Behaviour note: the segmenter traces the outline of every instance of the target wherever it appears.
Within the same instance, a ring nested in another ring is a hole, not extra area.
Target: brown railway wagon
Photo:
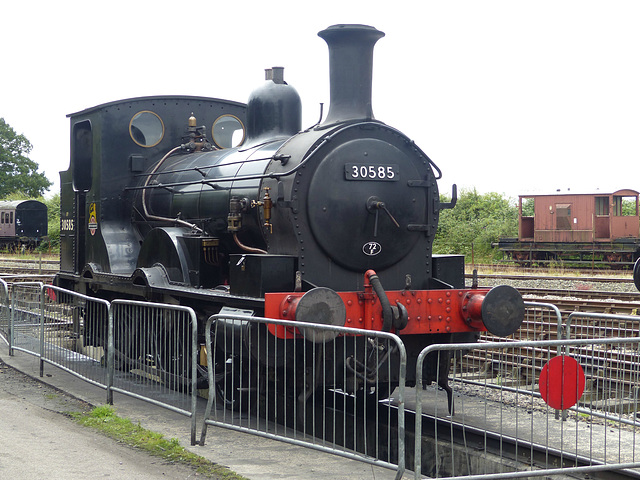
[[[519,200],[519,238],[502,238],[493,245],[503,251],[505,258],[522,264],[560,262],[575,264],[598,265],[620,267],[632,266],[640,255],[640,241],[639,192],[628,188],[611,193],[558,193],[547,195],[520,195]]]

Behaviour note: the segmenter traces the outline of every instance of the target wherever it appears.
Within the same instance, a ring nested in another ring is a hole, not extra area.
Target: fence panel
[[[549,303],[531,302],[524,302],[525,308],[525,316],[520,328],[510,336],[506,337],[497,337],[488,332],[483,332],[480,337],[482,341],[489,341],[493,342],[504,341],[522,341],[545,340],[552,340],[564,338],[562,316],[557,306]]]
[[[568,316],[564,327],[566,331],[567,338],[601,338],[616,337],[625,338],[640,335],[640,316],[597,313],[577,312],[573,312]]]
[[[209,398],[201,434],[201,446],[205,443],[207,425],[217,425],[309,447],[395,469],[399,478],[404,471],[404,391],[406,371],[406,353],[401,340],[394,334],[306,323],[302,329],[299,322],[282,321],[224,312],[209,318],[205,330],[209,375]],[[396,385],[397,410],[380,408],[381,402],[389,397]]]
[[[483,355],[478,356],[472,351],[462,357],[465,369],[469,371],[479,371],[484,370],[484,374],[491,376],[496,376],[513,384],[528,385],[534,383],[542,368],[541,362],[536,360],[538,353],[528,347],[519,346],[519,348],[502,352],[500,360],[495,362],[487,362]],[[480,337],[480,342],[504,342],[553,340],[564,339],[566,335],[561,313],[556,305],[536,302],[525,302],[525,317],[519,330],[507,337],[498,337],[484,331]],[[461,356],[453,359],[455,368],[455,363]]]
[[[574,357],[586,365],[587,382],[583,399],[588,399],[589,403],[594,409],[617,413],[624,413],[635,407],[640,390],[638,380],[640,368],[636,352],[631,352],[627,349],[606,350],[602,347],[589,346],[577,347],[567,346],[562,352]],[[569,315],[565,325],[568,339],[604,339],[612,337],[629,338],[640,336],[640,317],[635,316],[574,312]]]
[[[446,395],[436,389],[416,390],[416,437],[421,438],[423,430],[429,430],[435,436],[431,443],[416,442],[415,479],[423,474],[436,478],[467,477],[489,479],[543,476],[625,468],[640,468],[640,438],[636,437],[637,388],[631,388],[640,381],[639,338],[612,338],[480,343],[476,344],[434,345],[423,350],[418,358],[417,371],[420,377],[424,358],[441,350],[450,350],[456,359],[450,380],[456,401],[454,417],[447,416]],[[523,378],[520,370],[514,375],[516,367],[532,370]],[[598,397],[601,390],[609,392],[605,402]],[[621,359],[628,364],[628,368],[619,366]],[[625,371],[622,376],[614,373],[621,368]],[[556,410],[562,410],[564,415],[556,417]],[[465,360],[469,355],[475,359],[472,363]],[[423,411],[428,418],[421,418]]]
[[[41,341],[40,375],[43,375],[44,363],[55,365],[99,387],[107,388],[106,353],[104,347],[108,339],[107,330],[109,311],[109,302],[91,297],[50,285],[42,286],[42,293],[40,343]]]
[[[8,343],[9,332],[10,312],[10,301],[11,299],[9,295],[8,285],[4,279],[0,279],[0,334],[6,341]]]
[[[196,440],[197,365],[198,348],[197,341],[197,319],[194,311],[188,307],[122,300],[114,300],[111,305],[111,325],[108,346],[109,383],[108,392],[115,391],[161,406],[191,418],[191,441],[195,446]]]
[[[42,282],[24,282],[22,283],[14,283],[11,288],[11,310],[9,330],[9,354],[13,356],[13,350],[19,350],[36,356],[40,356],[40,318]]]

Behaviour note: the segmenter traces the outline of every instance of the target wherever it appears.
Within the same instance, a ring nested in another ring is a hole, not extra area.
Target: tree
[[[447,254],[463,254],[470,258],[473,251],[475,260],[491,261],[502,257],[502,253],[491,247],[491,243],[497,241],[499,237],[517,235],[518,208],[513,202],[496,193],[479,194],[475,189],[462,191],[456,205],[453,209],[441,211],[438,229],[434,243],[434,253]],[[441,201],[447,202],[451,199],[442,198]]]
[[[39,165],[27,157],[33,147],[24,135],[19,135],[5,122],[4,118],[0,118],[0,198],[15,192],[23,192],[30,197],[40,197],[52,184],[43,173],[37,172]]]

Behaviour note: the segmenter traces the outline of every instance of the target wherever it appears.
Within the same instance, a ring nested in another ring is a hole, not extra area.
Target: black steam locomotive
[[[331,100],[326,119],[301,132],[301,102],[296,90],[284,81],[282,68],[268,69],[265,83],[252,93],[246,105],[221,99],[182,96],[137,98],[109,103],[71,114],[71,167],[61,174],[61,271],[55,282],[60,286],[108,299],[123,297],[191,305],[203,319],[225,308],[241,308],[259,316],[395,332],[404,340],[409,357],[407,383],[415,382],[415,357],[427,344],[463,340],[484,330],[503,336],[513,333],[523,320],[524,306],[521,296],[511,287],[465,288],[463,256],[433,256],[432,247],[440,210],[454,207],[454,202],[441,204],[437,184],[441,172],[426,154],[401,132],[373,118],[371,99],[373,46],[384,34],[372,27],[360,25],[336,25],[318,33],[329,45]]]

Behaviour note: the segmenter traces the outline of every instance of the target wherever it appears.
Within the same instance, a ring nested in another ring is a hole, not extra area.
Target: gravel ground
[[[633,282],[595,282],[591,281],[587,278],[578,280],[574,278],[568,279],[564,279],[560,277],[550,277],[547,279],[534,279],[520,280],[489,278],[485,278],[479,277],[479,285],[489,287],[506,284],[518,288],[539,288],[565,290],[571,291],[582,290],[604,291],[611,292],[620,292],[639,293]],[[468,278],[467,285],[472,284]]]

